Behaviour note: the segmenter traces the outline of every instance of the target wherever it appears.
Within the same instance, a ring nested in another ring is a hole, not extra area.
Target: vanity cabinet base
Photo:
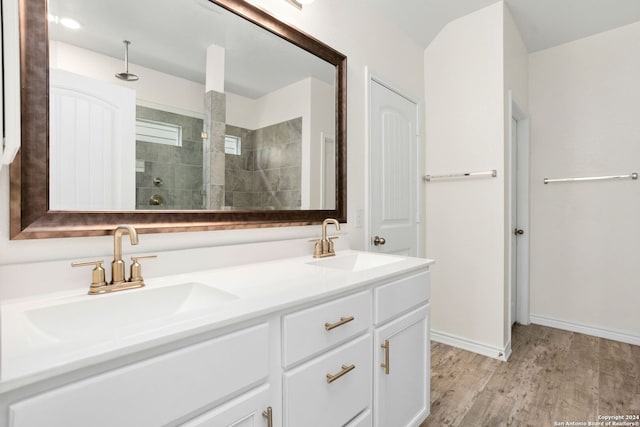
[[[45,380],[0,395],[0,427],[114,427],[272,427],[416,427],[429,413],[430,386],[429,323],[429,270],[425,267],[364,284],[316,303],[312,301],[264,314],[188,340],[189,344],[177,343],[145,350],[149,353],[108,361],[109,365],[96,365]]]

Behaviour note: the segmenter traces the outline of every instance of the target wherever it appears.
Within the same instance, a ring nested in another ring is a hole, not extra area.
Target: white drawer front
[[[379,324],[411,308],[428,301],[430,297],[430,273],[427,271],[375,288],[374,291],[374,300],[375,304],[374,317],[374,323]]]
[[[284,374],[284,404],[283,419],[285,427],[336,427],[343,426],[362,411],[370,406],[372,379],[371,335],[367,334],[312,361]],[[356,367],[328,384],[327,374],[334,375],[347,370],[351,365]]]
[[[259,388],[246,393],[237,398],[218,407],[186,423],[181,425],[181,427],[263,427],[267,424],[263,414],[270,404],[269,385],[264,385]]]
[[[366,291],[293,313],[283,317],[283,366],[287,367],[296,362],[327,349],[332,346],[343,342],[367,329],[371,322],[371,313],[370,292]],[[335,325],[332,329],[327,330],[326,324]],[[349,320],[352,316],[354,320]]]
[[[368,409],[362,413],[348,424],[346,427],[370,427],[373,425],[372,412]]]
[[[233,392],[266,379],[268,375],[268,346],[269,334],[268,325],[263,324],[233,333],[77,382],[11,405],[10,410],[10,427],[34,427],[39,426],[90,427],[158,427],[179,418],[220,399]]]

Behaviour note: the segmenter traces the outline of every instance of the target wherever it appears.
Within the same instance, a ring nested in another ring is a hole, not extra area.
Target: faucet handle
[[[332,254],[335,254],[335,251],[334,240],[339,238],[339,236],[331,236],[327,238],[328,242],[328,252]]]
[[[94,260],[96,261],[78,262],[73,262],[71,267],[95,266],[92,272],[92,277],[91,288],[98,288],[106,285],[105,275],[105,271],[102,265],[104,262],[104,260]]]
[[[138,261],[142,259],[152,259],[157,258],[157,255],[150,255],[146,256],[131,257],[132,261],[130,268],[130,278],[128,282],[143,281],[141,270],[141,265]]]
[[[310,239],[309,242],[314,243],[314,252],[313,257],[316,258],[320,257],[322,253],[322,240],[320,239]]]

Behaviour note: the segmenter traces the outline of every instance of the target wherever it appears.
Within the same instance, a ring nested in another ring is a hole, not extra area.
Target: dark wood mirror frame
[[[317,224],[330,217],[346,222],[346,57],[318,40],[276,19],[267,13],[241,0],[209,0],[327,61],[336,66],[336,210],[214,211],[131,211],[121,212],[49,211],[49,104],[48,29],[46,0],[20,0],[21,148],[10,168],[10,234],[12,240],[63,237],[109,235],[118,224],[126,223],[134,226],[142,233],[152,233],[271,227]]]

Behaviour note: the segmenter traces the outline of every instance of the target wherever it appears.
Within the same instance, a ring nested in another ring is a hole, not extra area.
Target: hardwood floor
[[[640,415],[640,347],[576,333],[535,325],[524,326],[515,325],[512,337],[512,354],[508,362],[503,362],[438,343],[432,343],[431,414],[419,427],[459,426],[463,427],[526,426],[544,427],[549,426],[571,425],[566,422],[596,423],[599,415]],[[629,421],[640,426],[640,420]]]

